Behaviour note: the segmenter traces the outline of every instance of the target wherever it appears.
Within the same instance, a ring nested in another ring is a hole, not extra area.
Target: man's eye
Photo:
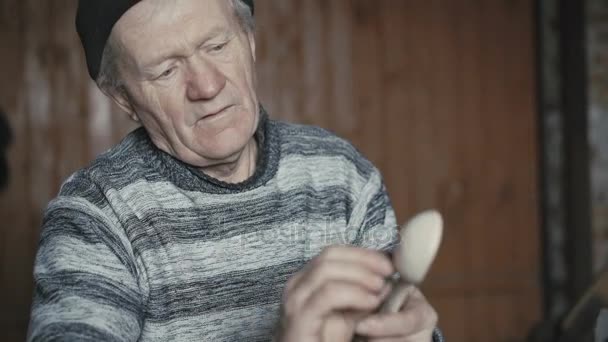
[[[157,78],[158,79],[166,78],[172,75],[175,69],[175,67],[171,67],[173,68],[170,68],[161,73]]]
[[[228,43],[223,43],[221,44],[215,45],[211,47],[211,51],[214,52],[219,52],[223,50],[227,44]]]

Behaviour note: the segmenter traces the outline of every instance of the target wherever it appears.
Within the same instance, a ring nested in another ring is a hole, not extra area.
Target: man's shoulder
[[[60,191],[60,195],[74,195],[85,192],[90,193],[94,188],[120,187],[125,185],[125,183],[131,182],[141,176],[148,162],[145,158],[149,151],[149,144],[147,136],[145,132],[141,127],[131,132],[117,144],[99,155],[86,166],[75,172],[63,183]]]
[[[282,158],[293,158],[305,159],[310,162],[319,164],[323,162],[329,162],[333,164],[348,164],[355,167],[360,174],[368,174],[375,171],[375,167],[359,150],[353,143],[331,131],[320,127],[309,125],[280,122],[274,122],[281,136],[281,152]]]
[[[325,140],[332,141],[338,140],[344,143],[348,143],[348,141],[330,130],[313,125],[289,122],[276,120],[271,121],[283,137],[288,138],[288,142],[295,140],[310,140],[321,141]]]
[[[276,121],[275,123],[281,135],[281,142],[284,148],[291,148],[296,147],[315,150],[322,154],[325,153],[332,155],[339,153],[362,157],[361,153],[357,149],[353,144],[346,139],[329,130],[317,126]]]

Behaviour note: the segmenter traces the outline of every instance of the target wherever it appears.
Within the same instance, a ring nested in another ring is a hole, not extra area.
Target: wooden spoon
[[[378,312],[398,312],[405,303],[409,292],[409,287],[413,285],[417,286],[423,281],[435,258],[440,245],[443,229],[443,221],[441,215],[436,210],[429,210],[416,215],[401,228],[400,233],[400,243],[395,249],[393,256],[393,263],[399,275],[394,281],[393,288],[391,292],[381,306]]]

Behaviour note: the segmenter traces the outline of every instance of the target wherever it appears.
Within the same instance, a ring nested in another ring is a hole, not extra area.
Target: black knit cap
[[[102,55],[107,41],[114,26],[124,13],[141,0],[79,0],[76,18],[76,28],[84,49],[88,70],[91,77],[95,80],[99,74]],[[241,0],[245,3],[254,11],[254,4],[253,0]]]

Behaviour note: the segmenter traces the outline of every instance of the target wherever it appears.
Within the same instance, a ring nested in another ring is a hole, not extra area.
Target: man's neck
[[[257,164],[258,148],[256,139],[252,138],[250,141],[240,153],[237,157],[235,161],[219,165],[215,165],[207,168],[202,168],[201,171],[206,174],[221,181],[228,183],[240,183],[250,178],[254,174]]]

